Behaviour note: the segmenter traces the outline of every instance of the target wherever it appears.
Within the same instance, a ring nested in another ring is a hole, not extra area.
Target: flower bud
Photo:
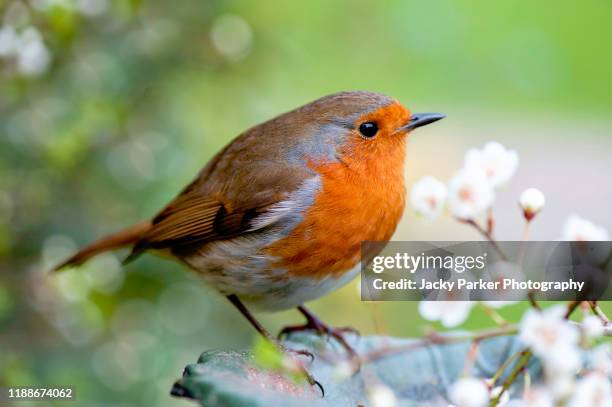
[[[545,204],[545,198],[543,193],[539,189],[533,188],[529,188],[521,193],[519,200],[519,204],[523,212],[524,216],[527,221],[531,221],[536,214],[542,210]]]

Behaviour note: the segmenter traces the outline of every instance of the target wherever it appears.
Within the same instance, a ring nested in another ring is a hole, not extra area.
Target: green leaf
[[[187,366],[181,379],[176,382],[172,390],[172,395],[190,398],[207,407],[224,406],[305,406],[345,406],[368,405],[368,391],[373,385],[382,384],[393,390],[400,406],[427,406],[448,405],[447,392],[450,385],[462,375],[470,346],[469,342],[434,345],[416,348],[408,352],[399,353],[362,366],[359,372],[352,377],[339,374],[346,365],[346,356],[342,348],[332,340],[309,333],[297,333],[292,335],[283,343],[287,348],[309,350],[316,358],[311,364],[308,358],[299,359],[326,391],[322,398],[319,389],[304,382],[297,382],[283,373],[284,356],[274,346],[264,341],[257,341],[252,352],[205,351],[197,363]],[[490,378],[508,357],[524,347],[514,336],[507,336],[482,340],[471,372],[475,377]],[[347,334],[347,339],[357,352],[362,355],[377,349],[410,344],[415,340],[373,336],[365,338]],[[534,360],[527,366],[533,382],[540,377],[540,365]],[[511,362],[499,379],[500,384],[516,365]],[[523,379],[521,374],[511,392],[516,392],[522,385]]]

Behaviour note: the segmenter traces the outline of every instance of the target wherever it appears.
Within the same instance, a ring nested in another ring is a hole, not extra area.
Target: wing
[[[194,246],[199,246],[206,242],[228,238],[255,230],[251,224],[251,220],[266,212],[267,205],[250,208],[237,208],[233,209],[217,200],[195,194],[185,194],[179,196],[154,219],[152,227],[146,232],[134,246],[132,251],[126,262],[130,261],[148,249],[170,249],[174,252],[183,252]]]
[[[130,261],[146,250],[151,249],[163,250],[170,249],[173,254],[181,256],[210,241],[226,239],[272,225],[281,212],[269,209],[285,200],[307,180],[313,177],[313,172],[306,165],[286,160],[286,151],[277,150],[273,152],[261,147],[258,138],[265,129],[260,126],[253,129],[240,136],[214,157],[193,182],[162,210],[152,221],[152,227],[136,243],[126,261]]]

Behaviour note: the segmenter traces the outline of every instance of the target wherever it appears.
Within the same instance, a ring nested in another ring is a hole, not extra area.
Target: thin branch
[[[588,301],[590,307],[593,313],[600,318],[601,321],[606,325],[610,324],[610,320],[609,319],[605,313],[599,306],[596,301]]]
[[[513,361],[517,359],[520,355],[521,356],[525,349],[523,349],[523,350],[515,352],[515,353],[505,360],[495,373],[490,380],[493,387],[494,387],[497,381]]]
[[[518,325],[506,325],[498,328],[485,330],[478,332],[461,335],[443,335],[436,332],[428,334],[424,338],[404,345],[393,346],[377,349],[359,356],[362,364],[366,364],[381,359],[391,356],[412,351],[421,348],[434,345],[459,343],[469,341],[479,342],[486,339],[502,336],[513,335],[518,333]],[[612,337],[612,324],[608,324],[604,328],[603,336],[608,337]],[[580,326],[579,322],[570,321],[571,323]],[[572,306],[572,311],[578,306]]]
[[[463,375],[469,375],[473,367],[477,357],[480,343],[479,341],[473,341],[470,346],[464,364]]]
[[[508,325],[508,321],[507,321],[497,312],[492,308],[486,304],[482,302],[478,302],[479,305],[494,323],[499,326],[503,326]]]
[[[485,229],[472,219],[464,219],[456,218],[461,222],[469,225],[475,228],[484,238],[490,242],[499,255],[501,259],[507,261],[508,259],[501,249],[492,235],[489,231]]]
[[[529,301],[532,307],[538,310],[539,310],[543,309],[541,307],[535,298],[535,295],[533,291],[529,291],[527,295]]]
[[[498,405],[503,395],[516,380],[519,374],[521,373],[528,363],[532,355],[530,350],[526,349],[521,352],[521,356],[517,364],[511,373],[506,380],[502,383],[502,388],[498,394],[490,401],[489,407],[494,407]]]
[[[431,334],[420,340],[404,345],[382,348],[377,349],[365,354],[360,357],[362,364],[364,364],[398,354],[409,352],[416,349],[433,345],[457,343],[469,341],[479,342],[485,339],[501,336],[512,335],[518,333],[518,328],[512,325],[508,325],[495,329],[485,330],[478,333],[474,333],[462,335],[441,335],[438,333]]]
[[[572,301],[568,303],[568,305],[567,310],[564,316],[565,319],[568,319],[577,307],[580,305],[581,301]]]
[[[519,254],[517,258],[517,263],[522,266],[524,260],[525,252],[525,242],[527,242],[529,237],[529,232],[530,228],[529,227],[531,223],[531,222],[527,220],[524,225],[523,233],[520,248]]]
[[[525,244],[528,240],[529,232],[529,227],[531,224],[531,219],[526,218],[525,221],[522,239],[520,247],[520,251],[518,257],[517,263],[522,267],[524,259],[525,253]],[[538,310],[542,309],[541,307],[535,298],[535,295],[533,291],[529,291],[527,295],[529,301],[532,307]]]

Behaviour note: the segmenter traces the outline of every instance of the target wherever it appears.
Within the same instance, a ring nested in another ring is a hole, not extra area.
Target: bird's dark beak
[[[414,113],[411,117],[410,121],[405,125],[401,127],[401,130],[406,131],[410,131],[415,129],[437,121],[447,117],[443,114],[439,113]]]

